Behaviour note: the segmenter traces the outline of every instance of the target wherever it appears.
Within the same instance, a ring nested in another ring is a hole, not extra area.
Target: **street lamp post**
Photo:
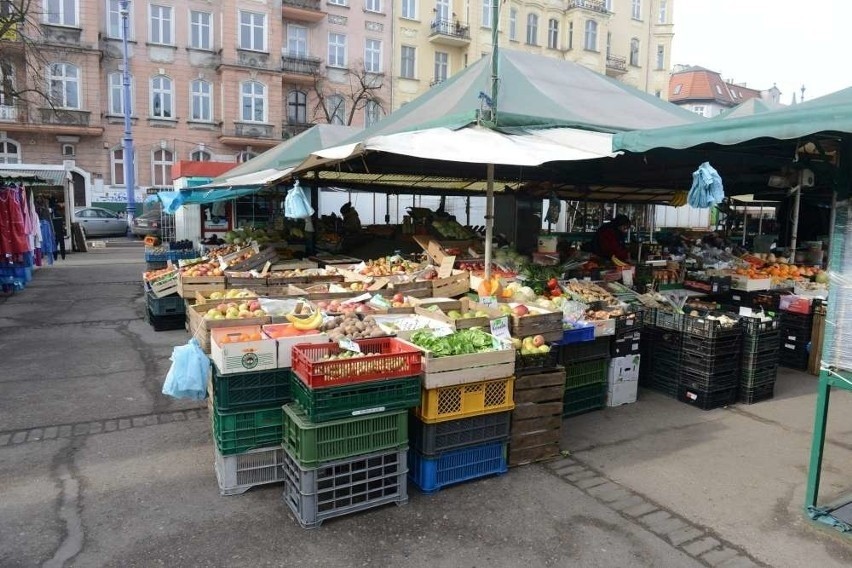
[[[122,22],[123,38],[123,71],[122,75],[123,89],[124,131],[123,137],[124,179],[127,190],[127,215],[129,223],[135,215],[135,175],[133,142],[131,120],[131,83],[129,67],[129,49],[128,45],[129,33],[129,0],[120,0],[120,14]]]

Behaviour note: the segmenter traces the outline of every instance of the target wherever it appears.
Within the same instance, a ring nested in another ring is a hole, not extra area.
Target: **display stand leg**
[[[812,442],[805,504],[806,508],[816,507],[817,504],[826,431],[831,390],[829,384],[827,373],[823,371],[820,376],[818,386],[814,430]]]

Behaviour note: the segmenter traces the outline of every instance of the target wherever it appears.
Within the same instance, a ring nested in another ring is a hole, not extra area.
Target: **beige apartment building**
[[[551,57],[571,60],[645,91],[662,97],[666,96],[671,57],[673,0],[565,0],[548,2],[515,0],[501,1],[498,28],[500,49],[521,50]],[[492,51],[492,3],[501,0],[400,0],[400,5],[394,19],[395,31],[393,94],[394,108],[401,106]]]
[[[180,160],[244,161],[305,129],[312,123],[328,121],[356,125],[377,120],[390,105],[390,83],[384,79],[391,66],[390,0],[367,0],[365,6],[349,6],[349,0],[131,0],[129,19],[131,102],[138,202],[151,189],[172,186],[171,165]],[[72,185],[75,206],[126,202],[123,153],[124,105],[122,94],[122,23],[119,0],[34,0],[41,12],[30,14],[31,24],[0,39],[3,76],[0,92],[0,163],[49,172],[52,179]],[[352,84],[369,84],[369,100],[354,101]],[[29,88],[50,95],[52,105],[39,95],[13,96]]]

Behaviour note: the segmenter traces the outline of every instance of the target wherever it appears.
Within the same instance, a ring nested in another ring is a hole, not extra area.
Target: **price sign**
[[[503,316],[490,321],[491,334],[498,338],[510,341],[511,337],[509,331],[509,323],[508,316]]]
[[[219,261],[220,269],[224,270],[223,271],[227,269],[228,265],[228,264],[224,259],[223,257],[219,257]]]
[[[497,298],[494,296],[480,296],[479,303],[485,306],[492,307],[497,307]]]
[[[442,260],[438,269],[438,278],[446,278],[452,275],[452,271],[455,263],[455,256],[445,256]]]
[[[753,310],[752,308],[746,307],[740,307],[739,310],[739,315],[748,317],[752,317],[754,315]]]
[[[359,345],[350,339],[344,338],[339,341],[339,346],[344,350],[353,352],[362,353]]]
[[[438,326],[433,328],[432,332],[435,337],[443,337],[451,335],[455,332],[453,329],[447,326]]]
[[[372,296],[370,293],[364,293],[364,294],[343,301],[341,304],[348,304],[359,303],[365,301],[370,300]]]

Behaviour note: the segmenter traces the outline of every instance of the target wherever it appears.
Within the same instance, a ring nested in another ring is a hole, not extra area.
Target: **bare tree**
[[[368,107],[371,103],[377,105],[379,110],[384,111],[384,104],[381,96],[381,92],[384,86],[384,74],[368,72],[364,67],[363,61],[356,61],[355,66],[344,70],[333,70],[332,73],[341,73],[343,81],[330,81],[328,71],[318,71],[314,76],[314,89],[317,101],[313,111],[314,119],[323,120],[330,124],[337,124],[352,125],[354,119],[358,112]]]
[[[0,0],[0,104],[11,105],[22,102],[38,103],[53,108],[53,101],[45,78],[48,65],[46,53],[50,53],[50,49],[45,50],[45,40],[41,30],[42,2],[38,0]]]

